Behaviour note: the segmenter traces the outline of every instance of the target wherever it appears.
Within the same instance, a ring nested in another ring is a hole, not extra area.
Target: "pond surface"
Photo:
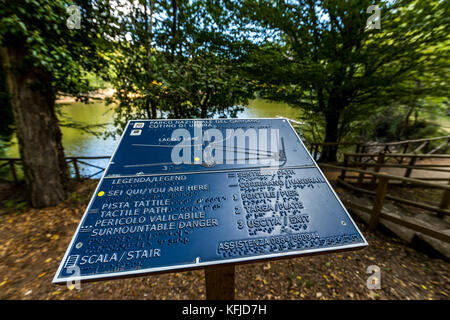
[[[106,138],[89,134],[73,128],[62,127],[63,143],[65,154],[67,156],[110,156],[113,152],[118,142],[118,137],[114,138],[110,137]],[[113,119],[114,114],[111,106],[107,106],[102,102],[91,103],[87,104],[77,102],[63,105],[61,108],[65,118],[78,122],[91,125],[98,124],[108,124],[105,130],[114,130]],[[281,116],[289,118],[296,119],[300,116],[301,111],[282,103],[273,102],[258,98],[251,101],[245,108],[243,112],[239,113],[238,118],[267,118]],[[5,157],[20,157],[17,143],[6,150]],[[82,175],[89,175],[99,171],[93,167],[81,166]],[[90,160],[87,162],[103,167],[107,165],[107,160]],[[12,141],[17,142],[15,137]]]

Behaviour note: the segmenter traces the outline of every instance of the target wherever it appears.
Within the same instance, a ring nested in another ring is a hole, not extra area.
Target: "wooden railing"
[[[18,176],[17,171],[15,166],[16,162],[20,161],[20,159],[18,158],[0,158],[0,169],[1,169],[8,166],[12,176],[14,182],[17,183],[18,183]]]
[[[91,160],[104,159],[109,159],[109,156],[93,156],[91,157],[66,157],[66,161],[69,166],[71,165],[73,169],[74,177],[79,180],[84,179],[89,179],[97,175],[105,170],[104,168],[85,161]],[[0,158],[0,169],[4,167],[9,166],[9,170],[12,176],[12,182],[17,183],[19,182],[19,179],[17,167],[22,165],[20,158]],[[99,169],[98,171],[88,176],[84,176],[81,174],[80,165],[82,165]]]
[[[95,157],[66,157],[66,160],[68,164],[72,163],[75,173],[75,178],[79,180],[82,178],[87,179],[89,179],[97,175],[105,170],[105,168],[95,165],[88,163],[82,160],[108,159],[111,158],[108,156],[99,156]],[[86,177],[82,177],[80,173],[79,164],[84,164],[84,165],[99,169],[100,170]]]
[[[398,168],[405,169],[404,177],[409,178],[414,170],[442,172],[450,173],[450,155],[444,154],[396,154],[379,152],[381,153],[344,153],[343,167],[358,167],[364,170],[373,167],[373,172],[379,172],[381,168]],[[422,159],[448,159],[448,162],[444,163],[434,164],[430,163],[426,164],[416,162]],[[417,177],[416,179],[422,180],[439,181],[448,181],[449,177]],[[347,177],[350,179],[358,179],[358,184],[361,185],[365,178],[365,173],[360,173],[359,177]],[[345,169],[341,174],[345,179]],[[372,178],[372,183],[374,182],[374,178]],[[404,164],[404,160],[408,161]]]
[[[395,142],[379,143],[355,142],[350,142],[322,143],[314,142],[309,144],[309,149],[315,160],[318,160],[320,154],[324,146],[333,146],[342,147],[350,149],[354,148],[354,153],[367,153],[372,152],[391,153],[393,152],[419,154],[420,152],[423,154],[434,154],[439,151],[439,153],[444,154],[446,153],[450,142],[450,135],[442,136],[432,138],[409,140],[399,141]],[[439,140],[443,140],[437,146],[431,149],[432,143]]]
[[[422,224],[417,223],[408,219],[383,212],[383,206],[386,199],[437,213],[438,217],[442,217],[445,215],[450,215],[449,204],[450,206],[450,185],[434,183],[407,177],[403,177],[371,171],[356,169],[348,167],[339,166],[328,164],[319,165],[324,168],[335,169],[341,170],[341,177],[338,178],[338,183],[343,186],[358,192],[368,194],[374,197],[374,202],[373,207],[369,208],[348,200],[343,200],[344,204],[350,208],[356,209],[370,214],[369,226],[369,230],[374,231],[378,226],[380,219],[384,219],[442,241],[450,243],[450,236],[442,231],[427,227]],[[388,194],[388,185],[390,180],[396,180],[406,184],[413,184],[440,189],[444,191],[440,204],[436,206],[396,197]],[[346,171],[355,172],[373,177],[377,183],[375,191],[355,186],[344,180]]]

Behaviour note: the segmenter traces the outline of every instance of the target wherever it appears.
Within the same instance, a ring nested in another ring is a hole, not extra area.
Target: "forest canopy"
[[[115,92],[108,102],[114,112],[114,135],[120,134],[128,119],[237,117],[250,100],[257,97],[285,103],[302,111],[303,131],[317,142],[338,142],[354,140],[399,140],[421,135],[437,135],[439,128],[430,128],[419,116],[424,112],[448,109],[450,21],[448,1],[435,0],[421,1],[398,0],[380,1],[358,0],[171,0],[22,0],[12,1],[0,0],[0,86],[1,120],[0,137],[5,144],[15,132],[18,138],[28,184],[52,174],[31,170],[41,150],[36,149],[37,140],[26,137],[35,137],[52,148],[39,160],[54,166],[50,171],[60,176],[54,187],[63,188],[67,174],[59,126],[57,97],[66,94],[86,102],[94,88],[89,80],[90,74],[100,78]],[[337,146],[324,147],[321,156],[321,161],[336,161]],[[62,193],[55,198],[65,198]]]

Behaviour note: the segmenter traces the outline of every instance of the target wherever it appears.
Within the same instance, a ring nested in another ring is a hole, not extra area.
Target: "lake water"
[[[66,156],[110,156],[113,152],[118,142],[118,137],[114,138],[110,137],[106,139],[89,134],[73,128],[62,127],[63,144]],[[82,103],[71,103],[63,106],[62,111],[65,118],[86,124],[108,124],[105,130],[113,130],[113,111],[110,106],[106,106],[103,102],[86,104]],[[293,108],[286,104],[273,102],[262,99],[254,99],[245,108],[243,112],[238,115],[238,118],[267,118],[281,116],[293,119],[297,119],[301,113],[300,109]],[[6,150],[6,157],[19,157],[18,145],[16,144]],[[95,173],[97,169],[91,167],[81,166],[82,174],[87,175]],[[87,162],[104,167],[107,165],[107,160],[90,160]]]

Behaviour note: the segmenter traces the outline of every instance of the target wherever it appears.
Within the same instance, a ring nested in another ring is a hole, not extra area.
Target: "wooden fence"
[[[374,172],[379,172],[381,168],[398,168],[405,169],[404,177],[407,178],[412,175],[413,170],[430,171],[450,173],[450,155],[444,154],[413,154],[391,153],[387,154],[382,152],[377,153],[345,153],[344,156],[343,167],[358,167],[364,170],[372,167]],[[436,164],[431,163],[425,164],[416,162],[419,160],[425,160],[438,159],[448,159],[448,162]],[[418,177],[419,180],[440,181],[448,181],[449,177]],[[357,179],[358,185],[361,185],[364,181],[365,177],[365,173],[360,173],[358,177],[347,177],[350,179]],[[342,178],[346,179],[346,169],[342,173]],[[372,183],[375,183],[375,177],[372,175]],[[407,163],[403,163],[405,159]]]
[[[69,167],[72,166],[73,170],[74,177],[79,180],[92,178],[105,170],[104,168],[85,161],[91,160],[104,159],[109,159],[109,156],[93,156],[91,157],[66,157],[66,161]],[[11,173],[12,178],[12,182],[17,183],[19,182],[19,179],[17,167],[22,165],[20,158],[0,158],[0,169],[4,167],[8,166]],[[81,174],[80,165],[82,165],[95,168],[99,170],[93,174],[91,174],[88,176],[84,176]]]
[[[450,243],[450,236],[444,232],[430,228],[408,219],[383,212],[383,206],[386,199],[403,204],[437,213],[437,216],[441,218],[446,215],[450,215],[449,204],[450,206],[450,185],[435,183],[407,177],[403,177],[376,172],[329,164],[321,164],[320,166],[324,168],[337,169],[341,170],[341,175],[338,179],[338,183],[352,190],[374,196],[374,203],[372,209],[348,200],[343,200],[344,204],[350,208],[363,211],[370,214],[369,226],[369,230],[374,231],[378,226],[380,219],[384,219],[442,241]],[[406,184],[415,184],[444,190],[440,205],[435,206],[406,199],[399,198],[388,194],[388,185],[390,180],[396,180]],[[366,175],[372,176],[376,182],[376,187],[375,191],[365,189],[354,185],[344,180],[346,171],[355,172]]]
[[[406,153],[419,154],[420,152],[423,154],[434,154],[439,151],[439,153],[444,154],[446,153],[450,142],[450,135],[424,139],[407,140],[394,142],[382,143],[352,142],[320,143],[314,142],[309,145],[309,149],[315,160],[318,160],[323,147],[326,146],[335,146],[349,149],[353,149],[355,153],[367,153],[372,152],[391,153],[395,152],[400,153]],[[440,143],[435,148],[431,148],[434,142]]]

